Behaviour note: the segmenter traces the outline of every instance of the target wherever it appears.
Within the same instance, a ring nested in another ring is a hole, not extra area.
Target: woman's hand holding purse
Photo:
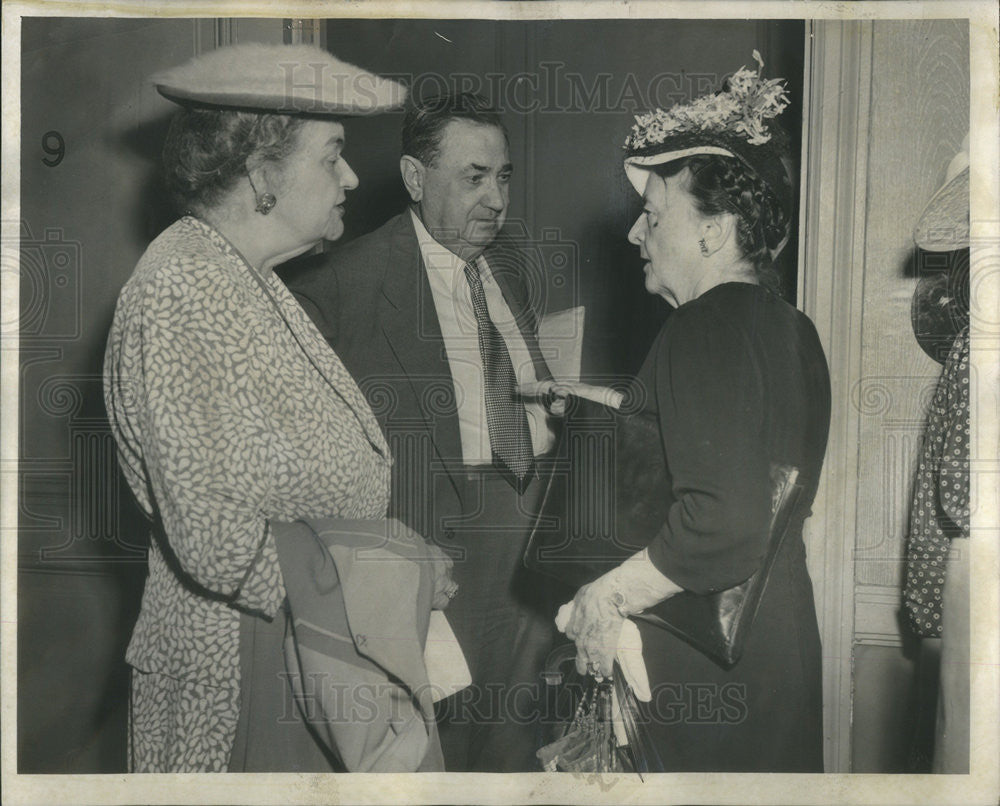
[[[636,614],[680,592],[681,588],[660,572],[649,560],[647,550],[643,549],[615,568],[580,588],[574,598],[572,613],[563,632],[577,644],[576,668],[580,674],[592,674],[598,677],[609,677],[619,645],[622,627],[627,616]]]

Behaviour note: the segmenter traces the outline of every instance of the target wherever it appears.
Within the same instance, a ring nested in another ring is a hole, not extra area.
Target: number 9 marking
[[[57,130],[52,130],[45,133],[42,138],[42,147],[46,154],[50,155],[53,158],[43,157],[42,162],[49,167],[56,167],[61,163],[65,155],[65,143],[61,134]]]

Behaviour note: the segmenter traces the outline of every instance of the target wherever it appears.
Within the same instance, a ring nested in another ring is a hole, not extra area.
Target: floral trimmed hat
[[[710,154],[733,157],[739,160],[765,183],[779,200],[787,200],[790,181],[781,157],[787,138],[779,126],[770,126],[769,122],[783,111],[789,104],[785,79],[763,79],[760,75],[764,65],[759,52],[755,49],[752,56],[758,65],[757,71],[742,67],[728,80],[725,90],[701,96],[687,103],[679,103],[666,110],[659,109],[635,117],[636,122],[625,142],[625,172],[640,196],[644,191],[648,173],[654,166],[693,155]]]

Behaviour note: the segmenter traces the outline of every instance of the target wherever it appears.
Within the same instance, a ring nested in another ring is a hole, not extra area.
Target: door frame
[[[860,428],[860,411],[851,404],[852,392],[861,379],[862,314],[865,261],[865,217],[867,190],[873,23],[869,21],[808,20],[806,30],[800,228],[798,301],[816,326],[829,362],[832,394],[831,429],[825,464],[811,519],[806,523],[805,536],[818,613],[823,648],[824,758],[826,772],[850,773],[851,758],[852,680],[854,625],[854,568]]]

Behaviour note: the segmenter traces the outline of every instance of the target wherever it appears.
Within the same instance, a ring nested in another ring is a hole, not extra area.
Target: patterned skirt
[[[132,669],[129,735],[129,772],[331,772],[344,771],[338,760],[317,740],[302,719],[300,710],[293,698],[284,661],[285,612],[272,621],[243,613],[240,623],[240,686],[230,688],[185,681],[165,675]],[[235,720],[227,714],[238,714]]]

